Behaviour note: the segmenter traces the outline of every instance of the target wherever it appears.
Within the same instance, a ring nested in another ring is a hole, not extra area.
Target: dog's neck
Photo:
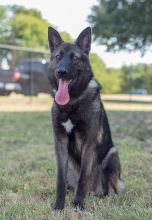
[[[88,84],[88,85],[84,91],[83,91],[79,97],[75,98],[71,98],[70,102],[65,106],[61,106],[56,103],[56,104],[60,110],[66,111],[66,109],[70,110],[71,108],[76,107],[80,104],[86,101],[87,99],[87,102],[92,102],[92,101],[96,95],[100,93],[101,86],[100,85],[96,80],[92,77]]]
[[[79,103],[80,103],[86,100],[87,97],[88,101],[93,99],[97,94],[98,93],[100,92],[101,87],[99,83],[93,78],[91,78],[91,80],[89,82],[87,87],[86,88],[78,98],[75,98],[71,99],[70,104],[73,105]]]

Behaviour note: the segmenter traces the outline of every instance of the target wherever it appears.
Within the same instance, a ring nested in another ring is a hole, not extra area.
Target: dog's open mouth
[[[72,85],[75,84],[78,78],[78,77],[74,79],[69,79],[69,80],[64,78],[60,78],[58,81],[58,89],[56,93],[55,98],[56,103],[63,106],[64,105],[68,104],[70,100],[69,90],[70,90]]]
[[[69,80],[61,78],[60,80],[59,78],[59,83],[57,92],[55,96],[55,99],[56,103],[60,105],[64,105],[68,104],[68,103],[70,100],[69,92],[68,87],[71,81],[72,80]]]

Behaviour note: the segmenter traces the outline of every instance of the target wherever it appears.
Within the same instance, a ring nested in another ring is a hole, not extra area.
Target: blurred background
[[[151,12],[152,4],[148,1],[132,1],[122,0],[118,1],[103,0],[99,1],[93,0],[86,0],[81,3],[81,9],[78,2],[74,3],[69,0],[65,2],[56,1],[49,4],[49,11],[47,1],[37,3],[35,0],[31,2],[25,0],[21,1],[16,0],[12,1],[7,0],[4,2],[0,1],[0,96],[7,96],[17,94],[21,94],[25,96],[30,96],[30,101],[32,96],[37,96],[41,94],[50,94],[48,80],[48,69],[49,55],[47,37],[47,27],[51,26],[57,29],[61,34],[65,41],[73,42],[84,27],[91,26],[93,34],[92,52],[90,55],[90,59],[95,76],[102,85],[103,100],[108,101],[146,103],[152,103],[152,68],[151,35],[152,31],[151,24]],[[70,11],[73,11],[71,16]]]

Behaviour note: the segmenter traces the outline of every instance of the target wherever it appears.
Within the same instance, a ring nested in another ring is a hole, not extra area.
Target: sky
[[[87,16],[90,14],[91,8],[93,5],[97,4],[98,0],[42,0],[0,0],[0,5],[15,4],[22,5],[28,8],[35,8],[41,11],[43,18],[44,18],[57,27],[59,31],[66,31],[75,39],[83,29],[90,25],[87,21]],[[134,52],[130,53],[123,51],[115,53],[110,52],[106,52],[106,46],[98,45],[94,41],[92,44],[92,52],[96,52],[101,58],[103,60],[107,67],[113,67],[118,68],[124,65],[133,65],[139,63],[143,63],[152,64],[152,52],[147,52],[142,58],[140,52]]]

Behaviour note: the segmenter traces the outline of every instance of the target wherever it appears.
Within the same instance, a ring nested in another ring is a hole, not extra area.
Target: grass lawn
[[[55,196],[55,161],[53,145],[52,130],[50,124],[50,112],[19,112],[15,113],[1,112],[0,115],[0,200],[0,220],[45,220],[49,219],[54,220],[80,220],[78,219],[91,220],[152,220],[152,112],[129,112],[109,111],[108,114],[115,143],[119,148],[122,167],[122,171],[126,186],[126,190],[123,194],[111,196],[103,200],[91,196],[87,196],[86,201],[86,210],[82,213],[76,213],[71,208],[71,202],[73,197],[73,193],[69,193],[66,198],[66,207],[64,212],[60,213],[53,213],[50,208],[53,203]]]

